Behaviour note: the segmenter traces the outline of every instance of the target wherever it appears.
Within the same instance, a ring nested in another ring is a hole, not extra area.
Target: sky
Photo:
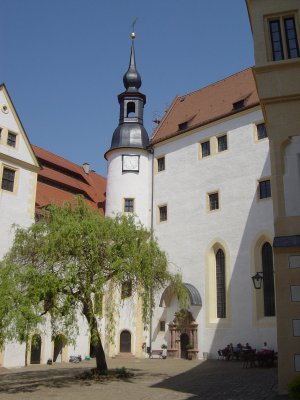
[[[113,132],[118,125],[119,109],[117,95],[124,91],[122,78],[128,67],[130,53],[132,22],[137,16],[135,47],[137,68],[142,78],[141,92],[148,96],[144,112],[144,124],[151,138],[155,125],[152,120],[156,116],[162,116],[176,95],[182,95],[201,88],[254,65],[253,42],[246,6],[243,0],[39,0],[0,0],[1,20],[0,26],[1,42],[0,83],[4,81],[31,143],[44,148],[78,164],[88,162],[95,171],[106,177],[107,169],[104,154],[109,148]]]

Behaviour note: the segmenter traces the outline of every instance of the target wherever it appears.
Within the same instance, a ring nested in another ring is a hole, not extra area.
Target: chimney
[[[88,163],[83,163],[82,167],[85,173],[88,174],[89,174],[90,170],[90,164]]]

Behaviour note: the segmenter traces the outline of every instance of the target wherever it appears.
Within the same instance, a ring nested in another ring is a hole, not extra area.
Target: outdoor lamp
[[[261,289],[262,285],[263,277],[263,272],[258,272],[253,276],[250,278],[253,280],[253,284],[255,289]]]

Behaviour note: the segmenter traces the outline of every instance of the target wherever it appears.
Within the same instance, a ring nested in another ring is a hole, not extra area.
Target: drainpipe
[[[153,238],[154,214],[153,210],[154,204],[154,149],[150,144],[149,151],[152,156],[151,165],[152,170],[151,171],[151,227],[150,225],[151,233],[151,241]],[[149,341],[150,353],[151,355],[152,345],[152,311],[150,315],[149,328]],[[151,289],[150,298],[150,304],[152,305],[153,294]]]

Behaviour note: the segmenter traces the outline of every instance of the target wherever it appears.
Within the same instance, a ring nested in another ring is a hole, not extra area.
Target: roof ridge
[[[180,98],[185,97],[186,97],[193,94],[201,91],[210,87],[214,86],[231,78],[244,72],[252,70],[252,67],[248,67],[243,70],[240,71],[232,74],[224,78],[220,79],[217,81],[202,87],[191,92],[188,92],[187,94],[179,96]]]

